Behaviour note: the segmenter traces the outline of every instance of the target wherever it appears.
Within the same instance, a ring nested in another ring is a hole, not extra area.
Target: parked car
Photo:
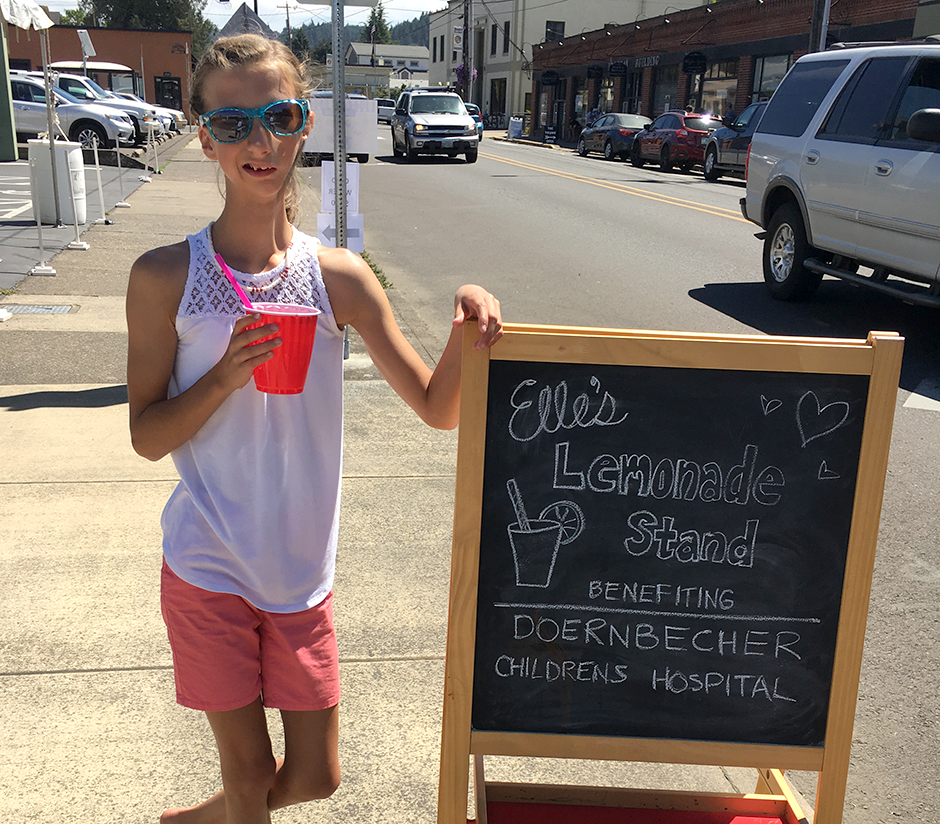
[[[613,160],[619,157],[625,160],[629,158],[635,135],[651,122],[650,118],[638,114],[618,113],[609,113],[600,117],[591,125],[582,130],[577,145],[577,153],[583,157],[593,151],[602,152],[606,160]]]
[[[763,277],[772,296],[785,301],[811,297],[826,274],[924,306],[940,307],[940,42],[924,42],[834,49],[806,55],[795,63],[768,103],[750,146],[746,194],[740,203],[745,217],[763,227]]]
[[[101,147],[115,147],[120,144],[133,144],[134,128],[129,116],[109,107],[83,103],[66,93],[53,89],[55,100],[55,115],[68,138],[84,147],[92,147],[96,139]],[[48,130],[45,83],[24,75],[11,75],[11,87],[15,130],[19,139],[33,137]]]
[[[142,104],[116,97],[85,76],[66,73],[53,73],[55,87],[72,95],[83,102],[98,104],[115,108],[126,113],[130,117],[135,129],[135,140],[137,144],[145,143],[151,130],[155,136],[163,135],[164,128],[154,108],[148,104]],[[42,72],[34,73],[42,78]]]
[[[144,104],[153,106],[163,121],[169,118],[168,127],[168,131],[173,131],[179,133],[183,127],[187,125],[186,117],[183,111],[148,103],[137,95],[130,92],[119,91],[115,91],[111,93],[117,97]]]
[[[394,113],[395,105],[394,99],[376,98],[377,108],[377,118],[378,122],[389,123],[391,122],[391,118]]]
[[[419,154],[446,154],[452,157],[464,153],[468,163],[477,162],[479,142],[477,125],[468,113],[463,101],[457,93],[432,89],[412,89],[405,91],[399,96],[391,125],[393,152],[397,158],[403,156],[412,163]]]
[[[483,139],[484,126],[482,113],[480,107],[472,103],[464,103],[465,107],[470,115],[474,120],[477,126],[477,131],[479,139]]]
[[[749,106],[731,122],[712,132],[707,141],[704,154],[703,173],[706,180],[715,181],[723,174],[728,173],[745,175],[747,154],[753,134],[759,123],[767,102],[758,102]]]
[[[684,171],[689,171],[694,165],[703,163],[705,144],[711,132],[720,126],[722,122],[708,113],[688,113],[684,111],[670,111],[662,114],[636,135],[633,141],[630,158],[633,166],[642,167],[647,161],[658,162],[661,171],[670,171],[676,164]]]

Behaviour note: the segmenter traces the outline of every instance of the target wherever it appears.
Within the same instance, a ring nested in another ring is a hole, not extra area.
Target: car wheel
[[[673,162],[672,160],[669,145],[664,145],[661,151],[659,167],[661,171],[668,172],[672,170],[673,166]]]
[[[789,202],[779,207],[774,213],[769,223],[763,246],[763,269],[765,282],[773,297],[779,300],[790,301],[806,300],[818,289],[822,275],[805,268],[804,263],[813,250],[808,244],[802,214],[796,204]]]
[[[404,155],[406,159],[409,163],[414,163],[417,159],[417,152],[413,148],[406,137],[404,144]]]
[[[583,138],[580,138],[578,142],[577,148],[577,152],[579,156],[584,157],[588,155],[588,150],[585,142]]]
[[[609,140],[605,143],[604,150],[604,156],[606,160],[611,161],[615,160],[617,155],[615,153],[611,142]]]
[[[401,158],[404,154],[403,150],[399,148],[394,136],[394,131],[392,134],[392,148],[394,157]]]
[[[103,148],[109,145],[105,131],[100,125],[92,122],[83,122],[74,125],[71,130],[70,138],[73,142],[77,142],[84,148],[93,148],[95,141]]]
[[[634,167],[641,168],[644,166],[645,162],[641,154],[639,141],[634,140],[630,156],[630,162]]]
[[[478,155],[478,151],[477,149],[466,152],[466,163],[476,163]]]
[[[716,181],[721,176],[721,172],[717,168],[717,152],[714,146],[710,146],[707,151],[704,162],[703,171],[704,178],[709,181]]]

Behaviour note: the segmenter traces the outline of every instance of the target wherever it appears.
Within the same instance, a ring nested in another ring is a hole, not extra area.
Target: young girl
[[[332,589],[339,512],[342,445],[343,328],[350,324],[361,336],[374,363],[394,390],[432,427],[453,428],[458,421],[461,325],[475,317],[479,329],[478,350],[493,344],[501,336],[500,304],[480,286],[459,288],[450,338],[433,375],[399,331],[382,287],[362,259],[344,249],[326,249],[291,226],[297,205],[295,166],[312,123],[305,106],[309,91],[302,68],[285,46],[252,34],[218,40],[194,71],[191,106],[200,116],[199,139],[205,156],[219,163],[225,178],[225,206],[217,221],[183,242],[146,253],[133,265],[127,294],[129,426],[135,451],[153,461],[171,453],[181,478],[163,513],[164,546],[161,603],[173,654],[178,702],[206,712],[220,755],[223,791],[193,808],[165,811],[162,819],[183,824],[269,822],[269,810],[330,795],[338,785],[338,654],[332,620]],[[247,329],[259,316],[247,314],[214,260],[219,252],[253,300],[317,306],[321,313],[304,393],[290,396],[261,394],[251,380],[253,368],[271,358],[280,340],[258,341],[277,332],[277,325]],[[263,707],[279,708],[285,735],[285,757],[274,759]]]

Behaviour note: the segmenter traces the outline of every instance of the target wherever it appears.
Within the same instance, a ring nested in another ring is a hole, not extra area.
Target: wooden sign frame
[[[785,769],[818,771],[815,824],[838,824],[842,817],[876,544],[904,340],[894,332],[871,332],[866,340],[706,334],[506,324],[503,340],[484,353],[473,350],[474,329],[465,333],[445,679],[438,824],[462,824],[466,819],[469,784],[469,758],[474,755],[480,769],[483,755],[528,756],[756,767],[760,776],[758,787],[770,804],[786,802],[792,819],[792,797],[782,775]],[[474,731],[471,722],[489,364],[498,360],[546,363],[589,364],[870,376],[850,530],[824,745],[812,747],[536,733]],[[492,785],[501,798],[559,796],[559,787],[542,793],[526,785]],[[479,769],[476,791],[479,800],[487,790]],[[633,790],[617,806],[630,805],[638,797]]]

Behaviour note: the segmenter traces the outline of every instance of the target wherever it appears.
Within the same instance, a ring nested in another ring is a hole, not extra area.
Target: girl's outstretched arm
[[[498,299],[476,284],[463,286],[456,293],[452,330],[443,354],[432,373],[399,329],[384,291],[368,265],[357,255],[344,249],[320,249],[321,267],[337,323],[341,326],[349,324],[359,333],[373,362],[390,385],[426,423],[436,428],[451,429],[458,424],[462,326],[467,322],[475,322],[480,332],[474,348],[483,349],[495,343],[502,336],[502,321]]]

